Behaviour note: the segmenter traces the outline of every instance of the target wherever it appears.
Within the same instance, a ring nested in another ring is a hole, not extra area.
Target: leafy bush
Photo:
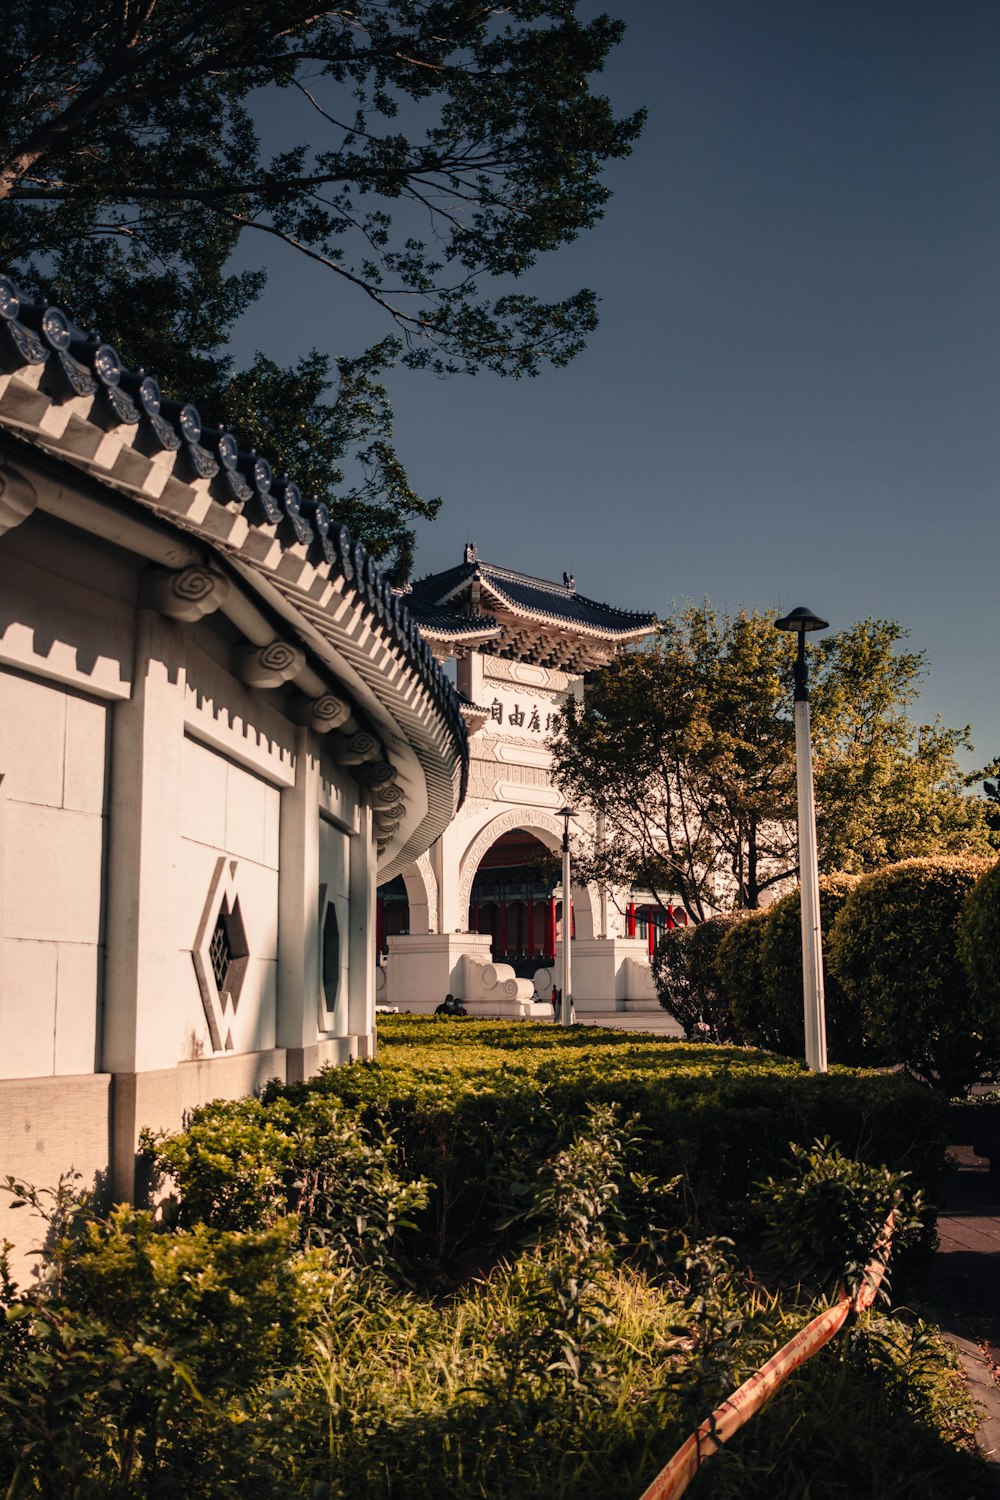
[[[762,1214],[764,1245],[774,1263],[787,1275],[829,1293],[841,1282],[853,1295],[891,1210],[896,1210],[891,1259],[894,1267],[900,1251],[927,1230],[921,1194],[909,1190],[907,1173],[892,1172],[888,1167],[854,1161],[824,1138],[808,1149],[791,1143],[790,1162],[782,1178],[770,1178],[759,1185],[757,1205]],[[888,1287],[888,1270],[882,1288]]]
[[[715,964],[720,985],[728,1000],[733,1030],[744,1044],[765,1047],[791,1057],[804,1056],[804,1023],[803,1008],[800,892],[797,888],[764,911],[748,914],[724,935]],[[838,874],[820,879],[821,924],[823,937],[828,1055],[831,1061],[854,1065],[881,1061],[873,1049],[863,1047],[859,1006],[848,997],[829,968],[830,935],[833,922],[860,877]]]
[[[829,1136],[849,1155],[913,1172],[917,1185],[931,1188],[943,1168],[946,1107],[906,1078],[833,1072],[826,1077],[810,1074],[801,1063],[736,1049],[682,1043],[587,1027],[564,1031],[541,1024],[489,1021],[443,1032],[422,1018],[399,1016],[381,1024],[379,1061],[328,1070],[307,1084],[281,1091],[291,1102],[317,1093],[337,1100],[367,1121],[383,1121],[397,1143],[399,1174],[433,1183],[428,1209],[418,1217],[420,1259],[431,1267],[446,1253],[481,1264],[484,1258],[506,1251],[523,1236],[540,1160],[562,1149],[580,1127],[592,1102],[615,1104],[643,1132],[643,1166],[660,1184],[683,1178],[683,1201],[657,1195],[656,1213],[671,1224],[688,1215],[698,1235],[731,1234],[739,1227],[755,1181],[779,1171],[791,1141]],[[623,1191],[622,1204],[633,1240],[642,1240],[649,1211]]]
[[[0,1344],[0,1481],[7,1496],[146,1497],[189,1494],[290,1493],[270,1486],[267,1460],[247,1442],[248,1395],[275,1385],[283,1372],[304,1356],[335,1279],[317,1253],[296,1253],[296,1221],[288,1219],[262,1232],[226,1231],[204,1226],[166,1234],[149,1213],[120,1206],[101,1219],[86,1197],[74,1197],[64,1184],[49,1197],[23,1188],[20,1197],[44,1213],[53,1231],[39,1283],[22,1296],[8,1285],[0,1312],[17,1337]]]
[[[658,945],[652,959],[651,967],[660,1005],[682,1025],[686,1039],[722,1042],[733,1040],[728,1003],[718,979],[716,959],[720,943],[737,918],[729,916],[716,916],[696,925],[668,930]]]
[[[783,1044],[778,1048],[796,1057],[804,1054],[803,978],[801,936],[801,893],[797,887],[769,908],[761,956],[761,977],[767,1005]],[[824,969],[827,1048],[830,1061],[852,1065],[882,1062],[882,1054],[863,1043],[860,1006],[847,994],[829,965],[832,926],[860,877],[846,874],[832,874],[820,878],[820,910]]]
[[[976,1011],[984,1032],[1000,1033],[1000,861],[982,875],[969,894],[959,920],[958,935],[958,951],[976,1006]]]
[[[980,859],[911,859],[864,877],[846,900],[831,932],[830,969],[861,1010],[865,1040],[885,1048],[886,1055],[905,1064],[912,1073],[948,1095],[959,1094],[980,1079],[991,1076],[1000,1061],[1000,1014],[981,1007],[974,999],[957,951],[958,923],[968,895],[986,866]]]
[[[767,929],[768,913],[765,909],[746,913],[724,933],[718,949],[715,965],[719,985],[727,997],[730,1020],[735,1039],[743,1045],[763,1047],[790,1055],[797,1055],[785,1043],[787,1038],[778,1025],[765,996],[761,964],[762,947]]]
[[[378,1116],[363,1122],[357,1113],[322,1093],[271,1088],[264,1097],[219,1101],[194,1112],[184,1132],[149,1143],[160,1171],[169,1174],[179,1194],[178,1223],[245,1229],[264,1229],[290,1213],[297,1215],[303,1246],[322,1244],[334,1250],[339,1265],[383,1270],[400,1254],[400,1233],[412,1227],[412,1215],[427,1206],[427,1183],[421,1178],[407,1180],[396,1171],[397,1144]]]
[[[822,1500],[842,1500],[847,1495],[882,1500],[931,1500],[986,1500],[996,1487],[987,1466],[965,1451],[978,1419],[956,1355],[937,1332],[923,1322],[869,1315],[839,1335],[837,1343],[797,1371],[776,1398],[701,1470],[687,1492],[688,1500],[773,1500],[774,1495]]]

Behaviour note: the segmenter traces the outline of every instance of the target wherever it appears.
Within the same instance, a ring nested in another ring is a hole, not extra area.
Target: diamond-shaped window
[[[230,1051],[233,1047],[229,1011],[236,1012],[241,992],[249,967],[250,950],[235,885],[237,863],[221,857],[216,866],[192,952],[192,956],[214,1051]]]

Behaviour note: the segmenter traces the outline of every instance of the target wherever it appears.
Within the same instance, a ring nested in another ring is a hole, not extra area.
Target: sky
[[[898,619],[931,664],[917,714],[973,728],[972,768],[1000,753],[1000,666],[996,649],[1000,558],[1000,95],[996,82],[1000,11],[994,0],[795,0],[604,0],[629,26],[599,85],[623,114],[645,105],[649,122],[631,157],[607,170],[613,196],[601,226],[539,263],[527,286],[544,297],[566,296],[586,284],[600,296],[601,326],[572,366],[523,381],[397,371],[391,378],[398,447],[418,492],[444,498],[439,518],[418,528],[417,576],[456,564],[468,539],[485,559],[551,579],[571,570],[581,593],[625,608],[657,610],[709,597],[718,608],[807,606],[840,628],[868,616]],[[275,251],[266,295],[236,332],[235,353],[291,360],[313,345],[333,354],[354,353],[390,330],[326,272]]]

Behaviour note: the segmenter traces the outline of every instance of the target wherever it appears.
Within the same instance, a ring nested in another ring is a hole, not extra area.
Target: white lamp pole
[[[828,624],[803,606],[775,622],[777,629],[795,632],[799,639],[794,671],[794,722],[795,732],[803,987],[806,1063],[811,1070],[826,1073],[827,1067],[826,1026],[817,847],[811,749],[808,673],[805,651],[806,632],[827,629]]]
[[[559,812],[564,821],[562,849],[562,880],[563,932],[562,943],[560,1024],[567,1027],[572,1024],[572,986],[571,963],[572,917],[569,830],[569,820],[576,815],[572,808],[565,807]]]

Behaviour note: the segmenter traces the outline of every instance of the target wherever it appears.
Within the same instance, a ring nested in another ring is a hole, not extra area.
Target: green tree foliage
[[[967,785],[972,786],[982,785],[985,805],[983,811],[984,818],[989,831],[990,840],[994,847],[1000,848],[1000,757],[996,757],[981,770],[972,773],[967,779]]]
[[[885,864],[922,856],[988,853],[988,833],[982,802],[967,795],[967,782],[957,764],[957,751],[970,748],[968,726],[953,730],[936,721],[915,726],[910,713],[927,670],[926,654],[901,647],[907,633],[896,621],[866,620],[816,643],[811,678],[812,716],[817,792],[817,823],[823,869],[862,873]]]
[[[605,16],[579,21],[573,0],[515,0],[501,8],[450,0],[361,0],[349,9],[255,0],[44,0],[10,0],[4,9],[3,110],[0,119],[0,260],[30,289],[51,291],[85,326],[96,325],[131,364],[150,362],[173,394],[202,404],[290,471],[306,450],[311,481],[397,570],[406,572],[412,548],[411,518],[437,509],[411,490],[391,445],[391,415],[381,374],[396,361],[441,372],[487,370],[520,377],[572,359],[596,324],[596,298],[586,289],[547,304],[520,286],[539,255],[571,241],[600,218],[609,195],[600,175],[606,161],[629,154],[642,115],[616,120],[608,101],[589,87],[623,28]],[[237,373],[225,349],[232,325],[263,291],[263,271],[232,268],[240,240],[299,252],[386,315],[397,331],[357,359],[331,362],[315,352],[282,371],[259,356],[251,369]],[[360,460],[360,475],[344,488],[344,459]]]
[[[677,892],[689,912],[700,922],[712,914],[718,888],[734,884],[737,907],[757,907],[762,893],[792,868],[788,829],[795,807],[794,738],[789,712],[789,643],[771,627],[772,617],[743,612],[719,616],[709,604],[683,610],[661,624],[655,641],[645,649],[619,656],[592,676],[583,707],[568,701],[554,746],[556,776],[567,792],[604,814],[608,833],[605,843],[607,870],[596,873],[630,880],[653,892]]]
[[[971,991],[958,951],[959,920],[969,894],[987,867],[982,859],[922,859],[908,860],[866,876],[846,900],[832,930],[829,951],[830,969],[861,1009],[864,1033],[893,1060],[902,1062],[916,1076],[951,1096],[961,1093],[980,1079],[992,1077],[1000,1062],[1000,1010]]]
[[[680,610],[663,623],[650,647],[620,656],[592,676],[583,705],[568,704],[554,748],[556,774],[566,793],[604,815],[607,834],[587,873],[679,896],[697,921],[721,907],[757,908],[765,891],[797,874],[792,676],[793,643],[774,627],[775,612],[719,614],[709,603]],[[820,868],[862,872],[891,860],[934,853],[982,852],[989,847],[980,800],[966,796],[955,753],[967,743],[967,731],[914,725],[910,712],[926,664],[923,654],[896,650],[905,633],[894,621],[866,620],[809,647]]]

